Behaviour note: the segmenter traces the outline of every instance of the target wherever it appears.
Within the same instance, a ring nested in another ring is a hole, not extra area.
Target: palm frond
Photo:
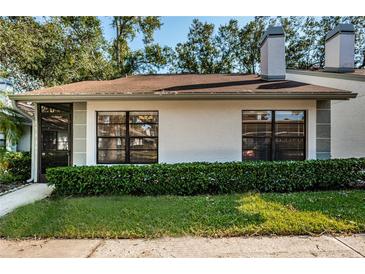
[[[10,141],[12,143],[16,143],[20,138],[23,132],[23,123],[27,121],[25,117],[18,111],[10,107],[6,106],[2,103],[0,103],[0,131],[4,133],[6,137],[6,139]]]

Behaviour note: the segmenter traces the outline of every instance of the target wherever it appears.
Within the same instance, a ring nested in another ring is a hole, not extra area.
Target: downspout
[[[17,107],[16,102],[15,100],[11,100],[12,106],[12,107],[26,117],[32,121],[32,126],[31,135],[32,133],[31,137],[33,140],[33,130],[35,122],[34,117],[32,117],[25,112],[19,108]],[[32,171],[31,173],[31,177],[25,181],[28,183],[34,182],[34,175]],[[33,148],[32,141],[30,147],[32,153]],[[32,160],[33,162],[33,159]]]

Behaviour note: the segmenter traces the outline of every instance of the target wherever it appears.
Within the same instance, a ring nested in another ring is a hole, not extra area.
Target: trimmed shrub
[[[29,153],[15,152],[6,152],[1,155],[0,162],[0,183],[6,184],[9,183],[17,183],[24,182],[31,177],[31,158]]]
[[[252,162],[209,163],[156,164],[139,166],[129,165],[104,166],[63,167],[48,169],[46,174],[49,185],[55,185],[55,194],[62,195],[111,195],[120,194],[143,195],[187,195],[240,193],[249,191],[268,192],[285,192],[311,190],[328,190],[350,188],[352,184],[360,180],[365,180],[365,158],[360,159],[346,159],[322,160],[267,162],[266,161]]]

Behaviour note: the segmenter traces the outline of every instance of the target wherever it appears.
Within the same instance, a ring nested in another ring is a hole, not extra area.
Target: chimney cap
[[[338,24],[333,30],[329,31],[326,35],[326,41],[327,41],[334,37],[335,35],[343,33],[348,34],[353,34],[355,30],[353,24]]]
[[[273,37],[284,36],[284,30],[282,26],[269,26],[262,37],[261,38],[259,43],[261,47],[265,41],[269,37]]]

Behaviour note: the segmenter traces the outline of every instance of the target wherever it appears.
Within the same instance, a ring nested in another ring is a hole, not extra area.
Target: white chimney
[[[331,72],[350,72],[354,71],[354,47],[355,41],[354,26],[351,24],[338,24],[334,29],[327,33],[326,37],[325,48],[325,65],[324,70]]]
[[[260,41],[260,49],[261,71],[261,79],[270,81],[274,80],[284,80],[286,72],[285,51],[285,38],[284,31],[282,26],[275,26],[277,27],[270,26],[266,31]]]

